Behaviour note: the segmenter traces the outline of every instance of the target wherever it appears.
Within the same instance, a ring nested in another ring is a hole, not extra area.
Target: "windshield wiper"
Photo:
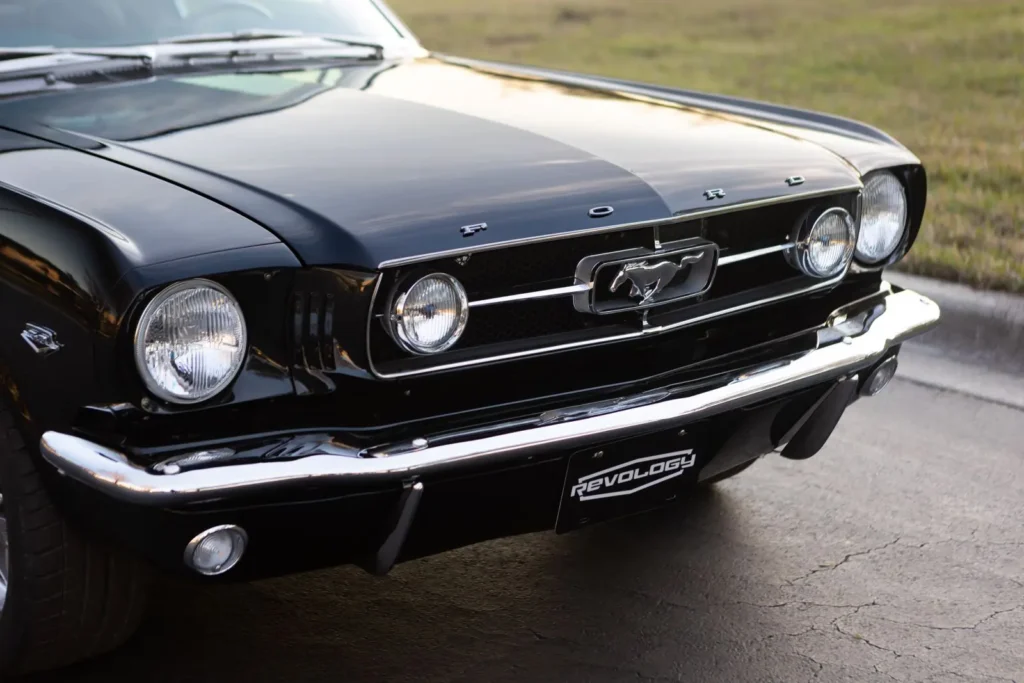
[[[108,59],[123,59],[136,60],[142,62],[152,61],[153,54],[146,52],[141,52],[133,48],[87,48],[83,49],[71,48],[58,48],[50,46],[40,46],[36,47],[16,48],[0,48],[0,68],[7,62],[19,60],[34,60],[38,61],[42,58],[55,57],[62,58],[66,61],[79,57],[100,57]]]
[[[66,49],[43,46],[24,48],[0,48],[0,97],[85,85],[151,78],[161,73],[215,68],[226,66],[254,68],[263,62],[280,68],[296,61],[307,61],[311,58],[347,59],[380,61],[384,59],[384,46],[336,35],[281,31],[247,30],[228,33],[200,34],[168,38],[157,44],[126,47]],[[325,46],[348,48],[367,49],[368,55],[335,54],[325,55]],[[268,40],[272,45],[237,45]],[[191,44],[211,44],[199,49],[188,49]],[[223,49],[213,43],[229,43],[231,49]]]
[[[367,49],[373,52],[372,59],[383,60],[385,50],[384,46],[377,43],[369,42],[331,34],[320,34],[286,30],[245,29],[231,32],[192,34],[166,38],[159,40],[159,44],[167,44],[180,45],[226,42],[234,43],[267,40],[301,39],[306,38],[317,39],[334,44]]]
[[[154,59],[151,54],[133,49],[103,48],[67,49],[46,47],[0,49],[0,97],[54,89],[62,89],[85,83],[114,82],[151,77],[154,69]]]

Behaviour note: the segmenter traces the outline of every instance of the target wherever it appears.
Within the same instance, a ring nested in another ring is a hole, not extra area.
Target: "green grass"
[[[390,2],[429,49],[467,56],[555,67],[738,95],[826,111],[866,121],[896,136],[925,162],[930,178],[929,208],[918,244],[903,265],[906,270],[993,288],[1024,292],[1024,2],[1017,0],[631,0],[394,0]]]

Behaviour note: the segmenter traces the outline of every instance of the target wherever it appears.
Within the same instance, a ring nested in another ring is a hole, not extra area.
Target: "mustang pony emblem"
[[[614,293],[628,280],[631,285],[629,296],[633,298],[640,297],[640,304],[646,303],[668,286],[680,271],[699,262],[704,258],[705,251],[698,254],[684,255],[678,264],[672,261],[662,261],[652,265],[645,261],[630,263],[625,264],[616,275],[610,285],[610,291]]]

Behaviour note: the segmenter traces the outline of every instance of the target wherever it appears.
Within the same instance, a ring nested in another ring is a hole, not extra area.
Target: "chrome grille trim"
[[[661,219],[599,227],[504,241],[486,244],[382,261],[377,269],[383,269],[492,250],[603,233],[620,231],[646,227],[653,227],[721,215],[814,198],[863,190],[863,184],[859,183],[809,192],[799,192],[709,209],[681,212]]]
[[[589,283],[583,283],[569,286],[542,290],[537,290],[524,293],[493,298],[474,301],[469,302],[470,308],[548,298],[577,294],[578,293],[588,292],[593,286]]]
[[[643,328],[635,332],[570,343],[539,348],[419,369],[387,374],[379,372],[373,363],[372,354],[368,355],[369,367],[373,375],[381,379],[397,379],[418,376],[524,358],[546,354],[634,339],[680,329],[707,321],[723,317],[761,306],[778,302],[832,287],[840,283],[847,274],[847,269],[835,277],[804,288],[691,318],[667,325]],[[368,325],[367,332],[367,343],[369,348],[370,337]]]
[[[539,290],[518,294],[473,301],[469,301],[470,308],[480,307],[563,296],[568,296],[589,291],[593,287],[592,283],[579,283],[569,286]],[[795,247],[794,243],[787,243],[718,258],[719,267],[764,256],[787,251]],[[652,257],[658,255],[652,253]]]
[[[792,243],[785,243],[785,244],[773,246],[741,253],[720,257],[718,263],[719,267],[767,255],[788,251],[794,248],[796,245]]]

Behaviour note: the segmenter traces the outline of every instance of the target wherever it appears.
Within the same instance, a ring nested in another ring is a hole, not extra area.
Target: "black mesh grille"
[[[426,271],[442,270],[456,276],[465,287],[471,299],[477,299],[506,295],[572,283],[576,267],[580,260],[591,254],[618,251],[632,248],[653,246],[654,236],[651,228],[583,236],[572,239],[561,239],[491,251],[486,251],[470,254],[468,259],[447,259],[397,271],[394,275],[399,278]]]
[[[737,262],[721,268],[705,300],[714,300],[724,298],[745,291],[793,279],[796,286],[810,286],[815,280],[802,275],[789,264],[782,253],[775,253],[764,257]]]
[[[576,267],[584,257],[636,248],[653,248],[656,236],[663,244],[697,236],[718,244],[722,257],[793,242],[803,220],[813,210],[836,205],[854,210],[856,194],[848,194],[798,201],[653,227],[649,226],[607,233],[560,239],[490,251],[467,254],[469,258],[449,258],[385,272],[380,291],[388,293],[402,286],[405,281],[427,272],[440,271],[455,275],[464,285],[471,301],[570,285],[574,283]],[[375,303],[369,350],[377,371],[383,374],[429,368],[503,353],[524,351],[642,329],[643,314],[637,310],[606,316],[577,311],[571,295],[472,308],[464,336],[447,352],[433,356],[415,357],[398,348],[379,321],[389,297],[385,293]],[[709,291],[701,297],[650,309],[649,318],[675,323],[691,315],[700,316],[755,301],[761,292],[765,298],[798,291],[821,282],[797,272],[781,252],[720,266]]]
[[[805,214],[819,202],[805,201],[792,204],[783,204],[761,208],[755,211],[730,213],[707,219],[708,238],[722,246],[725,253],[754,250],[793,241],[795,228]]]
[[[449,352],[454,352],[502,343],[530,341],[540,344],[543,338],[566,333],[580,333],[605,327],[610,319],[635,323],[638,318],[634,313],[599,318],[576,312],[569,298],[557,298],[513,303],[472,309],[464,334]],[[377,364],[409,357],[391,341],[378,320],[375,325],[381,333],[378,344],[374,346],[373,358]],[[376,339],[379,335],[370,335]]]

